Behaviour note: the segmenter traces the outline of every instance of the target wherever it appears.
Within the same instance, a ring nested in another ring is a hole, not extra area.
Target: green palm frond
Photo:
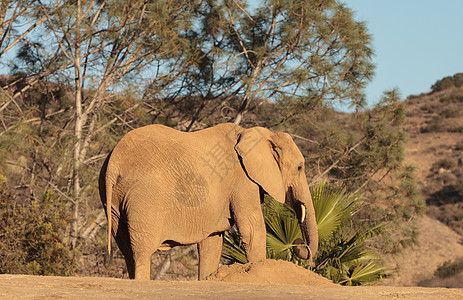
[[[378,265],[375,261],[371,261],[366,263],[356,265],[351,268],[347,274],[343,275],[339,283],[346,285],[360,285],[367,282],[373,282],[391,275],[391,271],[389,268]]]
[[[244,264],[248,262],[245,251],[244,246],[242,242],[239,234],[235,226],[232,229],[224,234],[224,240],[222,256],[232,262],[236,262]]]
[[[357,210],[360,197],[354,194],[346,193],[345,189],[339,188],[331,188],[323,181],[311,187],[311,191],[317,222],[320,242],[322,242],[333,234],[333,232],[341,226],[342,222],[351,218]]]
[[[302,239],[302,236],[295,212],[284,205],[274,200],[270,197],[266,197],[263,206],[264,216],[267,232],[267,258],[288,260],[299,264],[302,261],[295,256],[292,249],[294,240],[298,238]]]
[[[316,272],[338,283],[345,285],[359,285],[366,282],[370,282],[391,276],[392,272],[390,268],[384,267],[382,264],[381,257],[376,253],[367,249],[366,240],[380,233],[378,227],[364,232],[358,231],[350,235],[339,230],[334,233],[331,238],[327,240],[321,245],[317,260]]]

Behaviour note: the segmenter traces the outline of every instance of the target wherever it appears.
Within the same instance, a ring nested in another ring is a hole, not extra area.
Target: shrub
[[[455,147],[455,150],[458,150],[463,151],[463,140],[462,140],[458,142],[457,143]]]
[[[77,252],[72,250],[63,243],[64,234],[69,218],[66,207],[56,201],[52,190],[45,191],[41,200],[33,200],[24,204],[17,203],[14,197],[7,190],[5,177],[0,175],[0,234],[2,241],[0,245],[0,273],[17,273],[37,275],[60,275],[65,276],[73,274],[77,266],[76,260]]]
[[[438,116],[434,116],[430,122],[424,127],[421,130],[422,133],[438,132],[442,132],[446,131],[446,128],[442,117]]]
[[[463,126],[453,126],[455,127],[451,127],[446,131],[453,133],[463,133]]]
[[[446,118],[455,118],[460,116],[460,110],[457,108],[448,108],[446,109],[445,109],[440,113],[441,117]]]
[[[437,268],[435,272],[435,276],[442,278],[444,278],[451,277],[460,273],[463,272],[463,257],[459,258],[452,262],[451,260],[444,262],[442,265]]]
[[[439,102],[446,104],[458,103],[462,103],[463,101],[463,97],[454,95],[450,95],[450,96],[440,98]]]
[[[444,158],[440,159],[432,165],[432,169],[437,170],[441,169],[442,168],[447,170],[454,169],[452,168],[456,167],[457,163],[454,159],[448,158]]]
[[[453,87],[459,87],[463,85],[463,73],[457,73],[452,76],[447,76],[443,78],[440,80],[436,81],[436,83],[431,86],[432,93],[433,92],[437,92]]]
[[[420,110],[425,111],[423,112],[433,113],[437,113],[440,107],[441,106],[435,103],[426,103],[421,106],[420,105]]]
[[[455,189],[458,193],[460,197],[463,197],[463,178],[459,178],[461,179],[458,179],[454,187]]]

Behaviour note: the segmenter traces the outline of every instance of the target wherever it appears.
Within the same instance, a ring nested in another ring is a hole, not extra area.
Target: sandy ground
[[[335,285],[329,286],[304,286],[257,284],[222,282],[197,281],[193,282],[139,281],[120,279],[85,277],[50,277],[19,275],[0,275],[0,299],[162,299],[276,299],[395,299],[399,298],[412,299],[463,299],[463,289],[427,288],[378,286],[362,287],[344,287]]]

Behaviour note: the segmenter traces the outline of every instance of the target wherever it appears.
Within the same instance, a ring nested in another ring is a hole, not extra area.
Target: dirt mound
[[[207,280],[217,281],[249,283],[266,284],[278,284],[299,285],[322,286],[327,286],[334,285],[331,281],[311,271],[287,261],[269,259],[255,263],[237,264],[222,266],[219,270],[208,277]]]

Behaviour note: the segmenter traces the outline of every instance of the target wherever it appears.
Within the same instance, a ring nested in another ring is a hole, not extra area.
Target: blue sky
[[[371,0],[343,0],[345,4],[355,12],[355,19],[366,22],[370,33],[373,37],[373,46],[376,56],[372,59],[376,65],[376,75],[366,89],[368,103],[373,104],[378,102],[384,90],[398,87],[403,98],[413,94],[428,92],[432,84],[443,77],[457,73],[463,72],[463,0],[391,0],[387,1]]]

